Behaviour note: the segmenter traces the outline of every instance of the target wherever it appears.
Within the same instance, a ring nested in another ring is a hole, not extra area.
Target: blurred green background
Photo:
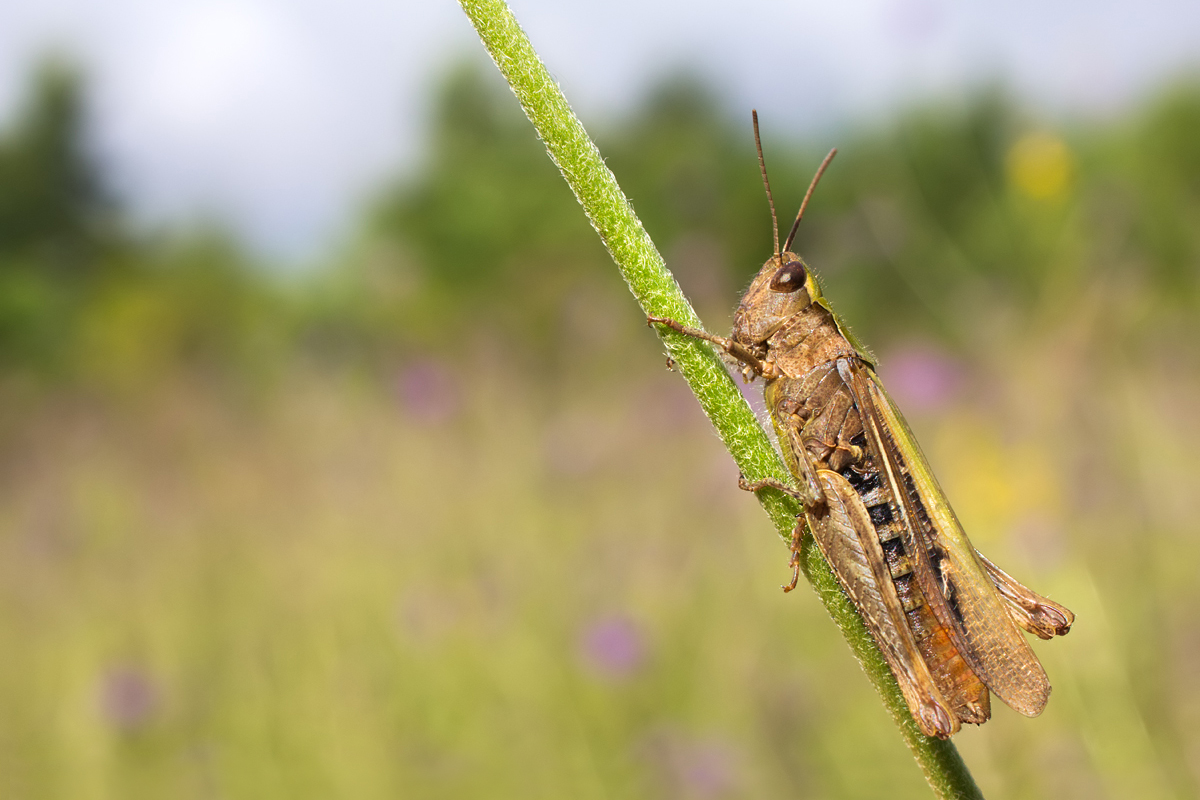
[[[926,797],[929,792],[881,705],[811,592],[782,595],[788,553],[752,499],[736,489],[736,471],[643,321],[606,254],[504,86],[478,65],[449,70],[436,92],[423,169],[380,190],[341,249],[306,274],[279,274],[220,229],[148,233],[133,225],[85,143],[82,74],[49,61],[31,78],[23,109],[0,135],[0,658],[0,796],[21,798]],[[1056,689],[1044,716],[1029,721],[997,703],[994,720],[954,739],[989,798],[1193,797],[1200,782],[1200,548],[1195,514],[1200,458],[1200,83],[1178,82],[1107,122],[1046,121],[995,86],[960,104],[926,104],[840,134],[840,154],[817,193],[797,241],[835,306],[871,347],[975,545],[1026,583],[1074,609],[1079,620],[1068,638],[1036,645]],[[727,331],[739,293],[770,251],[770,226],[745,109],[728,107],[698,78],[664,80],[635,110],[596,131],[603,153],[710,330]],[[780,216],[791,217],[823,148],[772,132],[765,145]]]

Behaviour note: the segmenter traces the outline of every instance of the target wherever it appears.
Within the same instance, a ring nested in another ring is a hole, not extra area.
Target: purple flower
[[[579,648],[581,660],[588,670],[607,679],[620,680],[630,677],[644,662],[645,652],[643,638],[633,621],[621,615],[596,619],[584,629],[580,637]]]
[[[917,413],[938,411],[950,402],[962,382],[962,369],[946,352],[930,345],[914,344],[895,351],[882,361],[881,375],[887,388],[903,411]]]
[[[735,786],[735,773],[732,755],[727,747],[721,741],[708,740],[689,743],[677,751],[675,767],[680,784],[686,788],[688,797],[711,798],[728,794]]]
[[[153,680],[144,670],[135,666],[126,665],[111,669],[103,676],[100,687],[100,705],[103,716],[114,727],[123,731],[132,732],[144,726],[151,719],[159,704],[159,692]]]
[[[401,404],[407,413],[417,420],[426,423],[438,423],[447,420],[457,412],[459,405],[459,393],[453,373],[443,362],[431,358],[414,362],[402,369],[396,384],[397,393]]]
[[[650,759],[668,797],[687,798],[706,800],[737,794],[740,782],[737,753],[730,743],[718,737],[710,736],[700,737],[673,729],[661,729],[649,735],[644,746],[644,753]]]

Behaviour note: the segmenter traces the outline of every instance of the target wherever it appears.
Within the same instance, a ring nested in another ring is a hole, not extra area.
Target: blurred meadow
[[[928,790],[881,705],[811,592],[780,593],[788,557],[679,377],[666,370],[659,345],[513,99],[490,71],[466,65],[447,72],[437,90],[423,171],[380,188],[345,245],[309,273],[280,275],[219,228],[148,233],[133,226],[84,142],[86,75],[50,61],[31,78],[23,108],[0,135],[0,645],[0,796],[21,798],[928,797]],[[1200,83],[1178,81],[1108,121],[1044,120],[996,85],[961,103],[928,103],[841,133],[838,157],[816,195],[797,242],[836,307],[869,346],[975,544],[1014,575],[1078,613],[1069,637],[1035,645],[1056,689],[1044,715],[1031,721],[996,703],[993,720],[954,739],[989,798],[1197,797],[1200,780],[1200,548],[1195,511],[1200,461]],[[729,108],[698,78],[664,80],[634,111],[595,130],[601,150],[710,330],[726,332],[740,292],[770,251],[770,225],[745,108]],[[791,216],[823,149],[772,131],[764,143],[781,217]]]

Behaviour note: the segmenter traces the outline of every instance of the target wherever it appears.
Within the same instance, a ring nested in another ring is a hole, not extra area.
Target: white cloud
[[[288,90],[290,81],[310,79],[304,72],[308,65],[289,28],[288,21],[260,5],[219,3],[200,7],[163,6],[175,10],[160,22],[154,38],[138,43],[143,50],[126,76],[133,113],[141,115],[143,124],[180,136],[201,138],[224,132],[264,99],[277,104],[279,88],[285,90],[285,100],[296,98],[296,92]]]

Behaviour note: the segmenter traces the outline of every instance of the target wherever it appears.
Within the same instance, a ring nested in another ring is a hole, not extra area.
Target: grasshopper
[[[837,151],[831,151],[815,174],[782,250],[755,112],[752,120],[760,167],[772,215],[775,249],[752,282],[736,310],[731,338],[716,336],[666,318],[650,317],[650,322],[711,343],[741,366],[744,380],[763,378],[765,399],[785,462],[796,481],[794,487],[772,480],[738,482],[746,491],[778,490],[796,498],[805,509],[792,532],[789,592],[798,581],[802,538],[807,529],[871,633],[897,681],[916,724],[925,735],[948,739],[965,723],[981,724],[991,718],[989,691],[1024,716],[1041,713],[1052,690],[1044,670],[1018,627],[1044,639],[1068,633],[1075,617],[1068,609],[1035,593],[995,566],[971,545],[905,421],[878,378],[874,358],[860,345],[826,300],[812,271],[790,248],[814,188]]]

